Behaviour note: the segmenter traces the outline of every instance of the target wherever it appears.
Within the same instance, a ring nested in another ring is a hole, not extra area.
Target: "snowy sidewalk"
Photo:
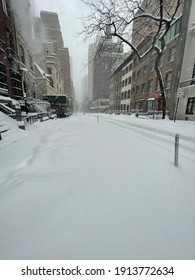
[[[172,162],[173,155],[170,150],[158,145],[154,145],[129,131],[123,130],[109,123],[103,121],[97,122],[96,118],[85,115],[75,115],[69,118],[54,120],[42,123],[36,123],[28,128],[24,137],[16,139],[3,149],[3,140],[0,144],[0,259],[195,259],[195,206],[194,202],[195,192],[194,182],[195,178],[193,162],[184,158],[177,169]]]

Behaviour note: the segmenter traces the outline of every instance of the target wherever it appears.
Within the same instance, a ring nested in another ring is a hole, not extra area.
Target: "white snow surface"
[[[10,131],[3,133],[0,143],[0,259],[57,259],[70,259],[74,260],[99,259],[103,260],[124,259],[195,259],[195,122],[142,119],[131,116],[116,116],[103,114],[99,114],[99,121],[95,114],[85,115],[78,114],[68,118],[39,122],[27,127],[26,131],[18,130],[11,119]],[[174,155],[174,133],[180,133],[179,167],[175,167],[173,163]]]

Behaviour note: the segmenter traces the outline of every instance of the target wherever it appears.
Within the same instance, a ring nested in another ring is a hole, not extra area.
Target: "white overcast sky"
[[[69,53],[72,58],[73,64],[73,81],[75,88],[75,92],[76,96],[80,101],[82,90],[82,81],[83,77],[87,74],[87,62],[88,46],[83,44],[82,38],[78,36],[78,32],[82,30],[82,24],[80,19],[86,12],[86,8],[83,3],[79,0],[34,0],[38,13],[41,10],[57,12],[59,17],[62,34],[64,42],[64,46],[69,48]]]

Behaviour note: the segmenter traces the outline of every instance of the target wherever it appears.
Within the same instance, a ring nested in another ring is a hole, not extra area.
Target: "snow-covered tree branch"
[[[108,37],[111,36],[118,38],[123,43],[130,47],[137,55],[139,59],[142,59],[152,51],[156,53],[154,68],[159,82],[160,89],[163,106],[162,111],[163,112],[162,117],[164,120],[166,112],[166,96],[165,89],[160,70],[158,66],[165,47],[165,41],[166,35],[170,29],[172,24],[180,14],[179,10],[182,4],[182,0],[131,0],[80,0],[90,8],[90,14],[82,19],[83,23],[83,34],[86,40],[97,34],[103,34]],[[150,37],[150,44],[144,53],[140,53],[139,46],[140,42]],[[110,26],[110,33],[106,32],[108,26]]]

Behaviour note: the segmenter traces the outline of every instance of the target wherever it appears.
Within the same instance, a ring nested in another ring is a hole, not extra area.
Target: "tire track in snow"
[[[153,139],[155,139],[159,140],[161,142],[168,143],[172,145],[172,148],[166,149],[173,153],[174,149],[174,145],[175,133],[170,132],[159,129],[146,126],[133,124],[126,121],[119,120],[115,120],[108,118],[104,117],[100,117],[105,121],[111,123],[118,126],[122,128],[122,127],[126,129],[128,131],[132,131],[143,138],[144,139],[149,138],[149,141],[156,145],[160,146],[160,144]],[[180,140],[182,140],[179,145],[182,153],[180,153],[181,156],[185,158],[194,162],[195,162],[195,147],[194,142],[195,144],[195,138],[190,137],[186,136],[180,135]],[[186,154],[186,150],[192,154],[187,153]]]

